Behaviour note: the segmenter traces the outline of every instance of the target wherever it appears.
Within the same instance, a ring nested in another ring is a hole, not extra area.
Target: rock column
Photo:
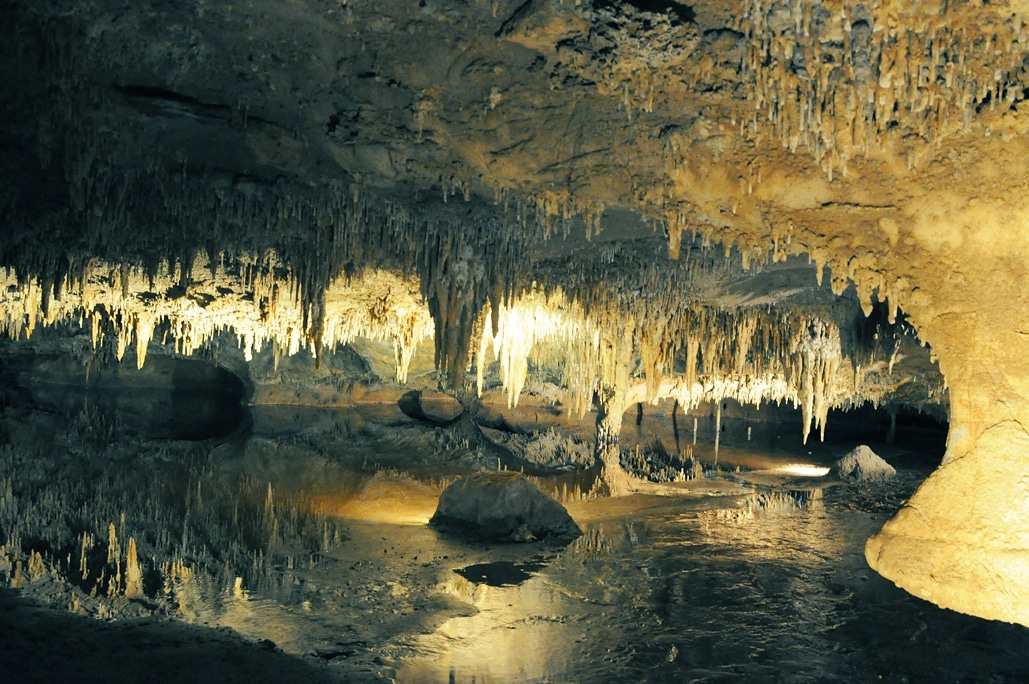
[[[924,331],[938,354],[950,388],[951,416],[947,450],[942,464],[879,533],[868,541],[864,552],[871,567],[911,593],[943,607],[986,618],[1029,625],[1029,415],[1029,371],[1024,362],[1029,356],[1029,342],[1024,333],[1012,329],[1010,315],[986,318],[981,314],[949,319]]]
[[[613,335],[605,335],[601,342],[602,347],[601,362],[601,379],[593,396],[593,403],[597,413],[596,426],[597,430],[594,454],[597,462],[602,468],[601,480],[608,493],[613,496],[628,494],[631,490],[631,479],[621,466],[619,440],[623,416],[626,406],[626,394],[629,384],[629,365],[632,353],[632,332],[624,330]]]

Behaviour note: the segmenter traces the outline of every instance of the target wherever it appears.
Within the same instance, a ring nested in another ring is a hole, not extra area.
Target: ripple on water
[[[712,511],[646,513],[637,520],[591,524],[582,539],[557,553],[540,571],[517,585],[463,594],[479,608],[477,614],[448,621],[440,630],[421,639],[396,671],[399,682],[456,681],[460,682],[745,681],[802,682],[847,681],[1020,681],[1019,653],[1029,645],[1029,631],[943,611],[902,592],[866,568],[862,544],[881,522],[868,513],[834,509],[818,499],[793,508],[781,507],[742,518],[720,516]],[[990,630],[990,640],[974,639],[974,625]]]

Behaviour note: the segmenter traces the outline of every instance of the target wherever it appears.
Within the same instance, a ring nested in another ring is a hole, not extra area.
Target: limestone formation
[[[835,462],[830,469],[829,476],[842,480],[859,484],[871,484],[883,482],[893,477],[896,473],[896,469],[876,454],[868,446],[860,445]]]
[[[633,486],[621,468],[618,435],[626,408],[671,397],[686,409],[703,401],[788,402],[802,409],[804,438],[830,430],[830,411],[871,403],[947,412],[951,428],[944,465],[869,547],[869,563],[904,587],[959,610],[1026,623],[1029,588],[1024,580],[1027,460],[1018,456],[1029,417],[1029,286],[1029,208],[1023,200],[1029,171],[1029,5],[1023,1],[720,0],[696,4],[613,1],[252,2],[139,3],[17,0],[0,9],[0,115],[6,123],[0,154],[0,331],[30,351],[43,330],[66,339],[87,368],[126,361],[142,368],[154,352],[219,356],[233,339],[246,364],[268,346],[276,359],[305,352],[320,361],[361,337],[394,349],[386,382],[404,384],[419,346],[430,345],[439,377],[417,381],[458,393],[502,387],[515,408],[532,373],[562,388],[561,406],[581,416],[596,410],[595,460],[613,493]],[[84,554],[97,541],[82,534],[82,574],[97,571]],[[325,373],[342,387],[354,379]]]
[[[143,583],[142,570],[138,560],[137,550],[135,539],[130,537],[128,545],[126,559],[125,584],[124,595],[128,598],[139,598],[143,596]]]
[[[581,530],[560,503],[545,494],[521,474],[510,472],[480,472],[461,479],[448,487],[441,495],[438,507],[429,523],[443,529],[466,534],[475,539],[499,541],[528,542],[545,539],[569,541],[581,535]]]
[[[1029,578],[1029,563],[1023,550],[1029,547],[1029,534],[1020,517],[1028,504],[1027,481],[1021,462],[1029,446],[1029,436],[1020,423],[1008,420],[991,427],[980,436],[974,451],[950,458],[867,544],[864,552],[870,565],[915,595],[939,605],[980,616],[1029,625],[1029,605],[1020,597]]]

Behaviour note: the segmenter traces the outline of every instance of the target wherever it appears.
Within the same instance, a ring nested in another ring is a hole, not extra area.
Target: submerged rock
[[[570,540],[582,535],[581,530],[561,504],[545,494],[521,474],[512,472],[480,472],[464,478],[449,486],[440,497],[437,510],[429,524],[451,531],[460,532],[479,539],[526,542],[546,538]]]
[[[893,477],[897,472],[894,468],[865,445],[860,445],[833,464],[830,471],[830,476],[842,480],[860,483],[872,483],[885,481]]]

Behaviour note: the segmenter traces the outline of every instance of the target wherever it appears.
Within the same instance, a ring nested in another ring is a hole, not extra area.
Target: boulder
[[[883,482],[893,477],[896,473],[895,469],[865,445],[860,445],[834,463],[830,470],[829,476],[841,480],[859,483],[874,483]]]
[[[404,394],[398,401],[398,405],[402,412],[412,418],[439,427],[446,426],[452,423],[462,415],[463,407],[456,399],[440,392],[412,390]]]
[[[461,533],[480,540],[524,542],[547,538],[561,540],[571,540],[581,535],[582,531],[561,504],[545,494],[524,476],[517,472],[478,472],[462,479],[449,486],[441,495],[436,512],[430,521],[432,525],[448,531]]]
[[[419,401],[422,413],[431,421],[441,424],[449,424],[458,418],[464,410],[461,404],[453,397],[442,392],[428,391],[421,391]]]

